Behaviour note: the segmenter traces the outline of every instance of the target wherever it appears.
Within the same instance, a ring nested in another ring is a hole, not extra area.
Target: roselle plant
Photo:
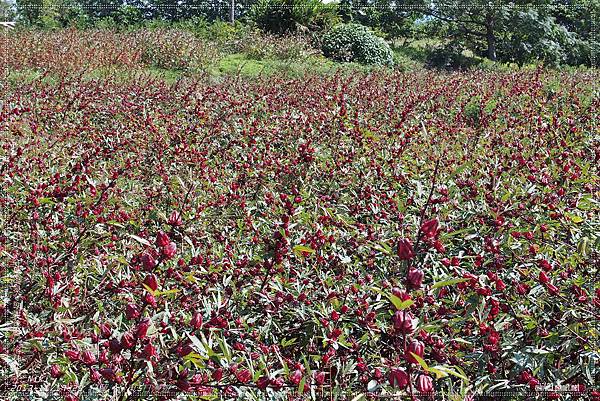
[[[22,65],[44,69],[44,75],[25,81],[2,81],[0,170],[2,174],[0,252],[3,289],[0,318],[2,392],[10,399],[58,396],[66,400],[155,398],[162,399],[213,397],[249,399],[351,399],[357,395],[470,399],[493,391],[523,399],[544,385],[576,386],[581,397],[597,398],[598,356],[596,323],[600,304],[598,138],[593,115],[599,105],[591,87],[599,78],[595,71],[564,72],[537,70],[502,73],[473,71],[459,73],[374,71],[368,74],[307,75],[301,79],[232,77],[215,82],[189,78],[172,83],[143,76],[94,78],[49,62],[39,63],[22,55]],[[467,108],[480,110],[477,125],[465,113]],[[548,95],[545,86],[559,88]]]

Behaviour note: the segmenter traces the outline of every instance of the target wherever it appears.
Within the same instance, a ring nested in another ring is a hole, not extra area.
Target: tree
[[[565,62],[577,63],[582,61],[581,53],[589,53],[590,43],[590,35],[582,35],[575,31],[585,26],[583,11],[588,6],[578,1],[581,10],[573,14],[573,4],[559,8],[559,4],[550,2],[531,4],[526,2],[505,4],[475,4],[463,3],[459,6],[435,2],[425,3],[424,13],[444,24],[448,36],[443,39],[454,47],[471,50],[476,54],[492,60],[516,62],[520,64],[538,60],[554,64]],[[570,13],[560,14],[558,9],[567,9]]]
[[[415,20],[423,15],[420,9],[420,4],[413,2],[398,0],[341,0],[339,4],[340,14],[346,22],[356,22],[369,27],[386,35],[391,38],[411,38],[415,32]]]
[[[258,0],[253,6],[248,15],[260,28],[268,32],[279,34],[298,31],[316,31],[323,30],[333,25],[339,21],[339,17],[337,13],[337,5],[329,4],[325,4],[320,0]]]
[[[15,15],[15,10],[12,4],[5,0],[0,0],[0,19],[3,21],[11,21],[15,18],[16,14]]]

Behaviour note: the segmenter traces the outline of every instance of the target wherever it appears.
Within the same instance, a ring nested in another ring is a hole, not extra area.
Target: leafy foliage
[[[306,33],[312,31],[323,31],[340,21],[337,14],[335,5],[329,4],[325,4],[319,0],[258,0],[253,6],[248,16],[258,27],[267,32],[278,34],[293,32],[301,32]]]
[[[393,57],[392,52],[388,44],[382,38],[378,37],[366,27],[359,24],[350,23],[352,24],[340,24],[335,26],[324,35],[322,39],[322,49],[325,56],[335,60],[348,62],[353,61],[365,64],[382,65],[393,65]]]

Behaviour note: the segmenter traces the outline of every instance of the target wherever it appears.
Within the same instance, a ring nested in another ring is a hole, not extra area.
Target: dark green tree
[[[390,39],[399,38],[412,38],[415,33],[415,20],[423,16],[422,10],[424,4],[413,1],[391,0],[341,0],[339,4],[340,14],[346,22],[356,22],[369,27],[388,36]]]
[[[589,59],[589,51],[591,44],[591,37],[586,31],[588,23],[585,18],[590,19],[590,3],[576,2],[568,6],[562,5],[551,1],[534,3],[522,2],[505,4],[491,3],[460,3],[450,4],[438,2],[424,2],[424,14],[442,23],[447,36],[441,38],[445,43],[457,50],[470,50],[493,61],[507,61],[516,62],[520,64],[533,61],[542,61],[552,64],[567,62],[577,64]]]

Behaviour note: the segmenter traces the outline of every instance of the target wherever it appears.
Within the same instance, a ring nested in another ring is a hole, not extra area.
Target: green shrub
[[[418,70],[422,68],[422,63],[421,63],[398,51],[393,51],[393,57],[394,67],[396,70],[405,72]]]
[[[426,66],[430,68],[450,70],[468,69],[478,64],[480,60],[477,60],[472,57],[465,56],[463,53],[464,49],[458,44],[453,42],[444,46],[435,48],[429,51],[425,61]]]
[[[363,64],[382,65],[393,66],[393,55],[390,47],[383,39],[377,36],[365,26],[358,24],[351,23],[337,25],[327,32],[322,39],[322,49],[325,56],[334,60],[348,62],[355,61]]]
[[[248,18],[255,23],[258,28],[268,33],[281,34],[293,32],[299,32],[305,34],[310,32],[326,30],[340,21],[335,5],[331,4],[326,4],[319,0],[257,0],[248,14]]]

